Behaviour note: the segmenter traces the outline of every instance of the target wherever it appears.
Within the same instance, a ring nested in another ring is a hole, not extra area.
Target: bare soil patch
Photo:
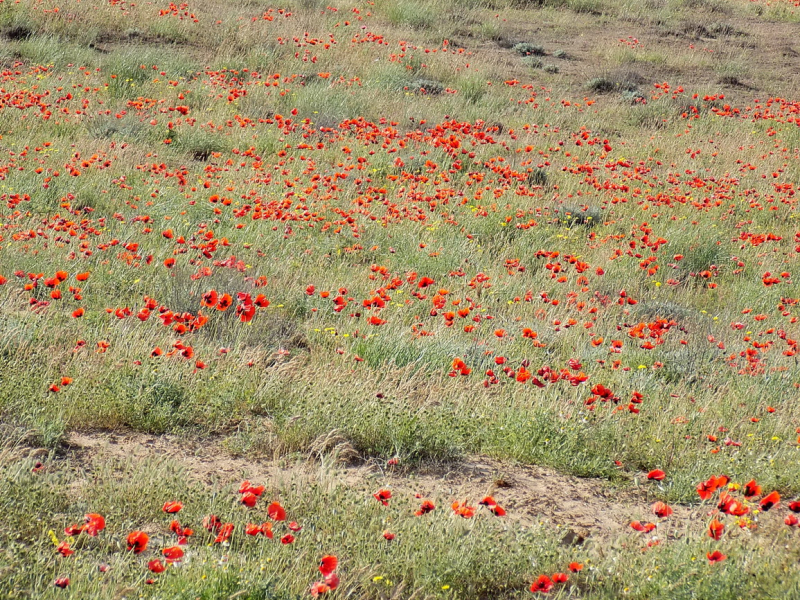
[[[245,479],[261,482],[275,481],[307,481],[332,476],[349,487],[369,493],[383,487],[391,489],[396,496],[420,496],[432,499],[444,507],[455,500],[466,500],[474,504],[487,495],[492,495],[508,512],[508,518],[525,526],[542,520],[564,528],[563,544],[579,544],[589,539],[598,541],[615,539],[628,531],[632,520],[655,521],[646,492],[616,490],[607,481],[569,476],[545,468],[515,464],[480,456],[469,457],[453,465],[407,472],[396,471],[373,461],[355,465],[328,464],[314,460],[252,459],[232,456],[215,440],[186,440],[173,436],[156,436],[131,432],[119,433],[76,433],[69,436],[67,453],[87,466],[111,459],[124,460],[152,460],[164,457],[176,462],[194,479],[208,486],[237,483]],[[669,535],[680,535],[679,530],[702,527],[706,517],[701,511],[675,505]]]

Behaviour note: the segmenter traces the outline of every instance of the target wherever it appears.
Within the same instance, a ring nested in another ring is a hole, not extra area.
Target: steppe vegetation
[[[0,0],[0,598],[292,599],[310,597],[383,599],[472,598],[800,598],[800,369],[797,358],[800,335],[800,8],[790,0],[188,0]]]

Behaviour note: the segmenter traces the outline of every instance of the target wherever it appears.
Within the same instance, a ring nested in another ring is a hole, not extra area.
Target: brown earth
[[[612,540],[627,532],[632,520],[657,521],[645,492],[615,490],[607,481],[568,476],[549,469],[503,462],[485,457],[469,457],[452,466],[404,473],[396,472],[374,462],[351,465],[336,464],[331,460],[302,460],[294,462],[233,457],[216,442],[208,440],[186,440],[171,436],[156,436],[130,432],[120,433],[77,433],[70,434],[66,452],[69,457],[86,465],[97,464],[109,460],[156,460],[167,457],[186,470],[186,474],[206,485],[234,484],[246,479],[262,482],[279,479],[287,483],[296,480],[308,481],[328,475],[352,488],[376,489],[383,487],[390,488],[395,496],[419,494],[444,504],[465,499],[474,504],[486,495],[492,495],[507,511],[508,518],[524,526],[543,520],[564,529],[564,544],[580,544],[586,539],[597,541]],[[661,528],[660,532],[671,537],[680,536],[689,529],[704,528],[706,515],[689,507],[673,506],[675,513],[669,520],[669,529]]]

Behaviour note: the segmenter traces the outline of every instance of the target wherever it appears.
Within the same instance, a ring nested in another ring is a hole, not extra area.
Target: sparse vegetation
[[[527,42],[520,42],[513,46],[514,51],[524,57],[545,55],[545,50],[543,46],[534,44]]]
[[[540,69],[544,67],[544,63],[542,59],[534,56],[526,56],[523,60],[524,64],[528,67],[534,69]]]

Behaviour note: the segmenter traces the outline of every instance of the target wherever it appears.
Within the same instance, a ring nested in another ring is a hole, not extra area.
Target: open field
[[[554,598],[617,599],[800,598],[800,206],[800,6],[789,0],[331,0],[241,1],[0,0],[0,542],[0,598],[294,599],[315,596],[384,600]]]

